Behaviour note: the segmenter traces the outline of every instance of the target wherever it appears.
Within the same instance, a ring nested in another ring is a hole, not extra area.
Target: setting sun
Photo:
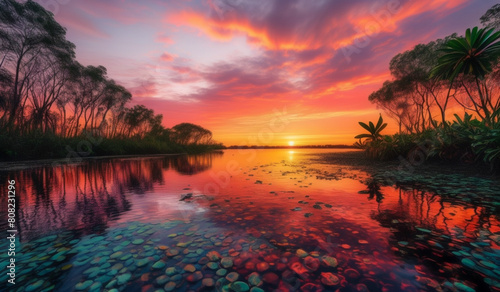
[[[288,144],[290,146],[294,146],[295,145],[294,141],[289,141]]]

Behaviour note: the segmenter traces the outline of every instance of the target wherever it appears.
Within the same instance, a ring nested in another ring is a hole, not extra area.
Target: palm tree
[[[381,115],[380,115],[379,119],[376,125],[374,125],[370,120],[369,124],[363,123],[364,122],[359,122],[360,125],[370,133],[368,134],[362,134],[355,136],[355,139],[361,139],[366,138],[368,142],[369,141],[375,141],[381,138],[382,137],[380,133],[382,130],[386,128],[387,124],[388,123],[383,123],[383,119]]]
[[[463,74],[474,78],[477,88],[479,96],[479,102],[473,99],[469,90],[467,92],[475,107],[478,115],[482,116],[487,123],[491,123],[491,112],[488,106],[491,102],[488,91],[486,90],[484,80],[485,76],[492,71],[492,67],[500,55],[500,32],[494,32],[494,29],[482,28],[474,27],[472,30],[467,28],[465,37],[458,37],[448,41],[440,51],[444,53],[438,60],[438,65],[434,67],[431,73],[431,77],[447,79],[453,83],[459,74]]]

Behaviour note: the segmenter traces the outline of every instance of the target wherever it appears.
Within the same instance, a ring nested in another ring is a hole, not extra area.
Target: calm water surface
[[[343,150],[277,150],[232,150],[204,155],[105,159],[92,159],[79,164],[10,169],[0,171],[1,230],[7,230],[7,180],[16,179],[18,242],[16,256],[16,286],[4,285],[7,281],[6,267],[0,275],[1,285],[9,291],[250,291],[414,291],[500,291],[500,233],[498,208],[491,208],[479,200],[449,200],[447,194],[427,192],[415,188],[375,185],[370,174],[344,166],[319,163],[315,154]],[[2,267],[7,266],[7,241],[2,239]],[[465,181],[474,189],[476,184],[472,178]]]

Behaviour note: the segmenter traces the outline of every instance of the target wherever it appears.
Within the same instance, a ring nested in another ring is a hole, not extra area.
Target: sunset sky
[[[214,139],[227,145],[286,145],[293,140],[296,145],[353,143],[355,135],[362,131],[357,122],[377,119],[380,110],[368,101],[368,95],[390,77],[388,68],[391,57],[420,43],[425,43],[455,32],[462,34],[467,28],[479,25],[479,17],[498,1],[490,0],[388,0],[384,1],[362,0],[301,0],[200,0],[165,1],[155,0],[60,0],[56,1],[36,0],[54,14],[57,21],[67,28],[67,38],[76,44],[77,59],[84,65],[104,65],[108,70],[108,76],[123,85],[133,93],[133,104],[143,104],[164,115],[164,126],[170,127],[182,122],[191,122],[209,129],[214,133]],[[391,121],[386,133],[396,130],[396,124]]]

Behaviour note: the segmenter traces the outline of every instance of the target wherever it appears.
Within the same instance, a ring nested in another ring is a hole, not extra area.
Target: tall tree
[[[108,113],[112,110],[123,110],[125,104],[131,100],[132,94],[126,89],[122,86],[118,84],[113,80],[107,80],[106,85],[104,89],[104,94],[97,104],[98,108],[98,112],[97,117],[101,119],[98,125],[97,122],[92,125],[95,128],[101,128],[107,123]]]
[[[189,123],[182,123],[177,125],[172,128],[172,140],[177,143],[182,145],[195,144],[210,144],[212,137],[212,132],[198,125],[193,124]]]
[[[40,57],[48,55],[52,55],[58,57],[69,56],[74,57],[74,45],[65,38],[66,30],[54,20],[53,14],[46,10],[36,2],[29,0],[23,3],[19,3],[13,0],[0,0],[0,52],[6,56],[4,65],[9,71],[13,72],[13,80],[10,93],[7,97],[6,103],[7,111],[6,113],[8,125],[14,125],[16,120],[22,121],[23,117],[22,99],[27,97],[28,91],[28,81],[36,71],[35,64]]]
[[[400,82],[404,83],[406,88],[411,89],[407,92],[413,96],[415,106],[413,110],[417,112],[422,129],[432,126],[436,128],[437,124],[433,117],[435,106],[439,111],[442,125],[446,125],[446,111],[449,105],[451,96],[456,92],[456,88],[441,80],[428,77],[437,62],[440,55],[440,51],[448,41],[456,37],[456,33],[443,39],[439,39],[430,43],[417,45],[413,49],[397,55],[391,60],[390,65],[391,74]]]
[[[446,125],[445,119],[451,96],[454,96],[456,90],[444,81],[436,79],[429,78],[430,73],[437,62],[439,55],[439,49],[443,47],[446,42],[457,35],[453,35],[443,39],[439,39],[430,43],[417,45],[412,49],[397,55],[390,60],[390,70],[393,80],[385,82],[381,89],[372,93],[369,97],[369,100],[384,108],[386,112],[398,122],[401,132],[403,127],[408,132],[421,132],[428,128],[437,127],[439,122],[434,117],[438,111],[442,125]]]
[[[66,93],[65,88],[68,83],[70,75],[69,69],[72,59],[68,58],[64,60],[55,57],[51,55],[48,55],[37,59],[35,63],[37,68],[33,78],[27,82],[28,94],[30,118],[30,126],[33,128],[38,128],[44,131],[50,129],[54,132],[56,131],[57,115],[52,110],[53,105]]]
[[[500,4],[496,4],[488,10],[487,11],[480,19],[483,26],[491,28],[500,29]]]
[[[0,66],[0,121],[4,120],[5,115],[7,114],[8,95],[10,94],[10,89],[12,85],[13,77],[11,73]]]
[[[449,40],[441,50],[444,54],[439,58],[438,63],[432,70],[432,76],[442,79],[448,79],[453,84],[459,75],[472,78],[476,86],[477,97],[463,81],[462,83],[478,115],[488,123],[491,123],[491,115],[495,108],[492,108],[491,96],[485,81],[486,75],[492,71],[493,65],[497,62],[500,55],[500,32],[494,32],[494,29],[481,28],[476,27],[472,29],[467,29],[465,37],[457,37]]]
[[[398,123],[399,133],[403,133],[403,127],[406,132],[413,132],[415,126],[419,124],[415,120],[415,116],[412,110],[414,105],[411,100],[407,98],[409,88],[397,81],[385,81],[382,88],[370,94],[369,99],[371,102],[375,103],[380,107],[391,117]]]
[[[127,110],[124,118],[127,126],[127,130],[129,137],[135,136],[142,137],[146,136],[149,133],[154,130],[158,130],[159,125],[161,127],[162,115],[155,115],[153,110],[149,109],[142,105],[137,105],[132,108]]]
[[[69,102],[71,105],[71,110],[73,114],[70,118],[71,124],[70,122],[69,135],[77,135],[83,131],[92,128],[98,109],[100,100],[105,94],[108,81],[106,68],[102,66],[89,66],[85,67],[78,63],[72,68],[71,97]]]

